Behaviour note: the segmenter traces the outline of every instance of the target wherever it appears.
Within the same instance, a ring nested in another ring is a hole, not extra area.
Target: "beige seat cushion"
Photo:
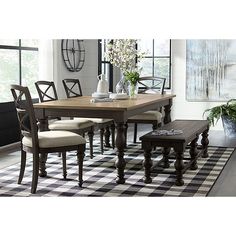
[[[157,120],[158,123],[160,123],[162,118],[162,114],[160,112],[151,110],[152,111],[148,111],[141,114],[130,117],[129,119],[142,120]]]
[[[39,146],[41,148],[60,147],[66,146],[70,146],[84,144],[86,143],[86,140],[81,136],[72,132],[68,131],[47,131],[43,132],[38,132]],[[32,147],[32,139],[29,137],[23,137],[22,141],[23,145],[24,145],[28,147]]]
[[[52,130],[74,130],[87,128],[94,125],[94,123],[93,122],[88,120],[89,119],[78,118],[77,119],[69,120],[59,120],[52,122],[54,123],[49,124],[49,129]]]
[[[112,121],[112,119],[108,119],[98,118],[85,118],[95,123],[101,124],[104,123]],[[75,120],[80,119],[82,118],[75,118]]]

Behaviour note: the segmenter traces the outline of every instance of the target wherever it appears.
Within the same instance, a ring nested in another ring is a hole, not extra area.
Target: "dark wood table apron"
[[[183,178],[183,174],[189,167],[192,171],[197,169],[197,159],[200,155],[204,158],[208,157],[207,149],[209,142],[208,138],[209,122],[205,120],[176,120],[169,123],[158,129],[169,130],[173,129],[178,130],[182,130],[183,134],[169,136],[167,135],[156,135],[151,132],[139,138],[142,142],[142,148],[144,151],[144,159],[143,163],[144,169],[144,183],[152,183],[151,171],[153,164],[151,157],[151,152],[154,146],[163,147],[162,151],[163,157],[157,164],[164,168],[169,168],[169,157],[170,149],[173,148],[175,152],[175,163],[176,185],[181,186],[184,184]],[[184,166],[183,159],[183,154],[185,149],[188,144],[190,144],[190,158],[188,163]],[[202,134],[201,142],[202,146],[201,152],[197,150],[197,142],[200,134]]]
[[[72,98],[35,104],[34,105],[36,117],[40,123],[39,125],[40,131],[48,130],[48,116],[71,117],[80,117],[103,118],[107,118],[114,119],[116,126],[116,138],[117,158],[116,162],[117,174],[117,178],[116,182],[119,184],[125,183],[124,172],[126,164],[124,157],[125,141],[125,125],[128,118],[146,111],[151,110],[157,109],[163,106],[165,112],[164,123],[167,123],[171,121],[170,113],[172,104],[172,100],[175,95],[138,95],[137,100],[123,100],[111,102],[95,103],[90,103],[91,97],[87,97],[85,96],[77,98]],[[41,156],[40,167],[40,176],[46,176],[47,174],[45,165],[47,157],[45,156]]]

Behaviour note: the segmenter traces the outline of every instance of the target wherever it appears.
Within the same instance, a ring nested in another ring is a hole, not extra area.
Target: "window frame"
[[[0,44],[0,51],[1,49],[14,50],[18,50],[19,54],[19,85],[22,85],[22,51],[39,51],[38,47],[31,47],[25,46],[21,46],[21,39],[19,39],[18,45],[6,45]]]
[[[159,58],[163,59],[163,58],[165,59],[169,59],[169,78],[166,78],[167,81],[166,82],[168,81],[169,86],[165,86],[165,89],[171,89],[171,38],[169,41],[169,55],[167,56],[155,56],[155,39],[152,39],[152,55],[150,56],[143,56],[143,58],[147,58],[152,59],[152,74],[147,76],[150,76],[157,77],[159,76],[155,76],[154,72],[155,64],[155,59],[159,59]],[[137,44],[137,48],[138,50],[138,46]]]
[[[109,68],[109,91],[112,92],[113,92],[113,65],[103,57],[102,56],[104,52],[102,52],[102,39],[98,39],[98,74],[99,76],[102,72],[103,63],[105,65],[107,64]]]

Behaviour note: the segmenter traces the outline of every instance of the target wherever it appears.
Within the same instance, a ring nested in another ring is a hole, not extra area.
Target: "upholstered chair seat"
[[[151,110],[146,112],[145,112],[141,114],[136,115],[131,117],[130,119],[138,120],[142,121],[143,120],[148,120],[152,121],[150,120],[157,121],[159,123],[161,123],[162,118],[162,114],[158,111]]]
[[[109,122],[112,122],[114,120],[110,119],[96,118],[85,118],[95,123],[101,124]]]
[[[93,122],[88,120],[89,119],[78,118],[77,119],[67,120],[58,120],[51,123],[51,125],[49,122],[49,129],[52,130],[70,130],[85,129],[90,127],[94,125],[94,123]]]
[[[41,148],[48,148],[61,147],[75,145],[85,144],[86,142],[86,140],[81,136],[75,133],[68,131],[46,131],[42,132],[38,132],[38,136],[39,146]],[[23,145],[32,148],[32,138],[30,137],[23,137],[22,142]]]

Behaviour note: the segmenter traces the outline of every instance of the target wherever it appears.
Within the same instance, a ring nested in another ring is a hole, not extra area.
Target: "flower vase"
[[[123,76],[118,82],[116,85],[116,92],[117,94],[122,93],[127,93],[127,83],[124,78]]]
[[[129,97],[132,99],[136,99],[137,98],[138,90],[138,83],[134,84],[133,83],[129,83],[128,89],[129,93]]]

